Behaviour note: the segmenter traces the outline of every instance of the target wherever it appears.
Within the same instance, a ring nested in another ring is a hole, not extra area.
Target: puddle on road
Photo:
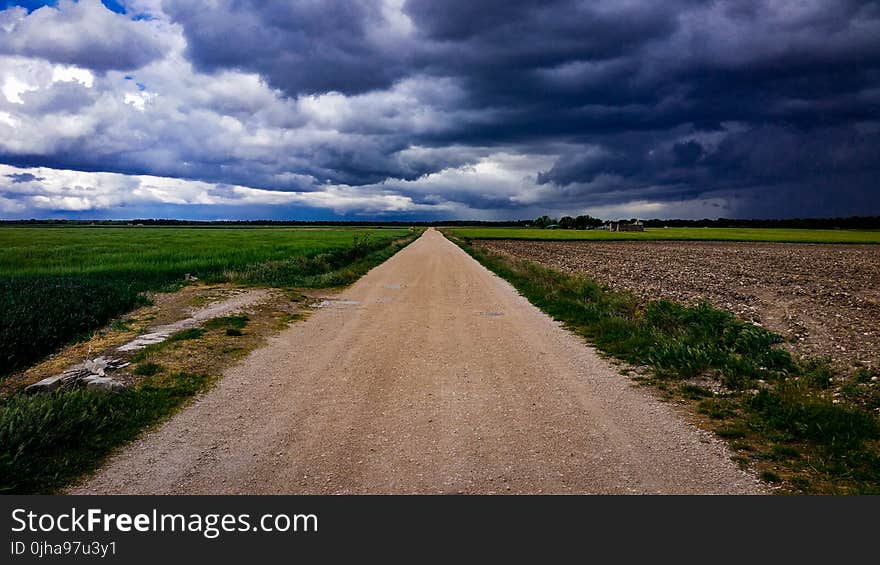
[[[397,289],[401,289],[401,285],[399,284],[386,284],[388,285],[383,285],[383,288],[388,289],[392,289],[396,290]]]

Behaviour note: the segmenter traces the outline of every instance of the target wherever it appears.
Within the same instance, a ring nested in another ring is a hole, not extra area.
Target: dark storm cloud
[[[686,121],[717,125],[720,121],[764,118],[806,120],[820,108],[824,119],[850,119],[870,116],[871,106],[845,98],[877,84],[880,44],[880,10],[875,2],[828,2],[808,14],[784,14],[766,0],[738,2],[727,9],[724,3],[677,1],[662,3],[587,3],[571,0],[538,2],[450,0],[409,0],[403,9],[414,25],[411,35],[378,39],[381,16],[378,3],[335,0],[331,2],[221,2],[222,9],[209,9],[201,2],[166,0],[164,6],[185,31],[192,60],[205,69],[234,68],[257,71],[291,96],[333,90],[350,94],[385,88],[403,77],[421,74],[447,76],[461,81],[471,95],[463,102],[474,107],[506,109],[514,135],[530,124],[549,124],[550,133],[582,134],[591,123],[601,129],[670,126]],[[506,122],[488,124],[490,134],[497,135]]]
[[[11,179],[12,183],[17,184],[32,182],[38,182],[44,180],[44,177],[39,177],[30,173],[16,173],[12,174],[7,174],[6,176]]]
[[[880,133],[873,127],[866,130],[853,126],[815,127],[808,130],[791,127],[765,125],[727,133],[716,147],[709,149],[693,138],[662,146],[657,135],[626,136],[618,141],[610,140],[608,147],[600,154],[590,151],[574,151],[560,158],[552,168],[538,176],[538,183],[572,184],[592,182],[598,174],[607,174],[636,179],[641,184],[696,184],[714,183],[717,188],[746,186],[750,183],[762,184],[796,180],[803,177],[830,176],[860,172],[880,174]]]
[[[495,112],[497,118],[478,125],[467,122],[438,134],[424,136],[424,141],[441,144],[451,141],[510,143],[539,139],[593,140],[627,131],[664,131],[686,124],[712,129],[729,120],[762,126],[769,124],[793,124],[808,136],[812,127],[875,119],[878,114],[878,74],[880,70],[880,9],[876,2],[838,1],[815,4],[813,9],[764,0],[724,3],[690,1],[625,3],[560,0],[550,2],[409,0],[403,9],[414,25],[412,33],[380,46],[370,32],[381,20],[376,2],[228,2],[223,10],[209,10],[197,2],[166,1],[165,7],[184,28],[193,61],[209,69],[233,67],[258,71],[290,95],[333,90],[352,94],[386,87],[402,77],[423,74],[453,77],[467,90],[462,106]]]
[[[25,92],[20,95],[31,112],[37,114],[75,114],[91,104],[95,104],[95,94],[81,83],[73,81],[56,83],[52,89],[43,89]]]
[[[626,55],[655,39],[669,35],[675,29],[675,14],[662,7],[641,6],[608,10],[597,9],[595,4],[569,0],[559,0],[544,2],[513,2],[503,1],[473,2],[458,0],[440,3],[423,0],[413,0],[406,3],[406,11],[416,24],[417,34],[425,48],[419,51],[417,61],[436,71],[465,76],[488,87],[491,83],[483,80],[495,74],[513,73],[522,77],[535,70],[550,69],[576,61],[605,61]],[[528,86],[528,81],[523,84],[494,84],[493,91]]]
[[[723,198],[742,217],[759,217],[873,214],[880,210],[880,193],[877,183],[880,178],[880,130],[875,126],[842,125],[805,130],[788,126],[764,125],[725,134],[720,142],[704,145],[695,140],[679,141],[664,146],[648,136],[637,139],[629,137],[599,155],[586,151],[574,151],[560,158],[550,170],[538,175],[538,182],[548,187],[547,199],[568,203],[583,199],[602,205],[645,200],[672,202],[704,198]]]
[[[377,3],[366,1],[324,0],[320,2],[306,1],[272,0],[255,2],[223,0],[209,3],[189,0],[164,2],[164,8],[174,20],[183,26],[187,39],[189,57],[202,70],[237,68],[259,72],[274,86],[292,94],[333,92],[354,93],[388,86],[407,71],[401,65],[403,54],[368,34],[381,18]]]

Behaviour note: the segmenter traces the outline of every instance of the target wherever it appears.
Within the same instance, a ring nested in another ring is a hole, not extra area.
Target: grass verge
[[[782,337],[705,304],[690,307],[664,300],[641,302],[632,294],[603,287],[586,278],[564,274],[535,263],[477,249],[452,234],[446,234],[474,258],[506,280],[535,305],[609,355],[646,370],[639,380],[658,389],[665,398],[688,406],[695,421],[730,442],[737,461],[756,470],[767,481],[779,485],[782,492],[850,494],[880,494],[880,421],[875,414],[880,407],[880,391],[870,375],[862,375],[843,389],[852,391],[849,396],[833,397],[828,380],[835,378],[825,362],[797,360],[778,346]]]
[[[179,406],[205,388],[211,380],[206,376],[181,373],[160,381],[148,377],[138,388],[115,394],[83,389],[34,395],[17,395],[6,400],[0,407],[0,486],[1,493],[51,493],[86,470],[92,468],[115,447],[137,437],[143,429],[166,419]]]

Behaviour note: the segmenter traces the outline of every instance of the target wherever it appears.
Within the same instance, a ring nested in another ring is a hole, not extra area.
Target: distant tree
[[[564,216],[559,219],[558,224],[560,228],[565,229],[573,229],[575,225],[575,219],[570,216]]]
[[[603,221],[600,219],[591,217],[590,215],[578,215],[574,220],[574,229],[584,230],[585,229],[594,228],[602,225]]]
[[[534,222],[535,226],[540,228],[544,228],[549,225],[556,224],[557,222],[556,220],[546,215],[537,218]]]

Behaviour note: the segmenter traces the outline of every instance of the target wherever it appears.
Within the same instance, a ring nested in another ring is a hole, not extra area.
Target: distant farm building
[[[603,228],[613,232],[644,232],[645,228],[643,222],[637,219],[634,219],[630,221],[616,221],[608,222]]]

